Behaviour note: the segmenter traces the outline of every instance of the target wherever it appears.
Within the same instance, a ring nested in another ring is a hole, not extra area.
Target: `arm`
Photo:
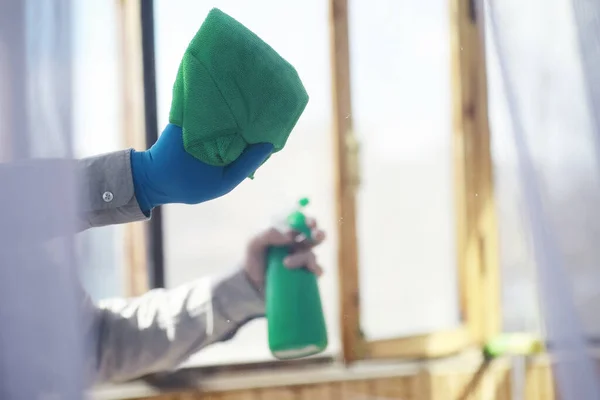
[[[233,336],[241,326],[250,320],[264,315],[264,300],[248,279],[245,271],[238,271],[230,275],[219,278],[206,278],[171,290],[155,289],[138,298],[109,300],[95,305],[86,297],[86,315],[91,342],[95,351],[94,364],[96,382],[116,382],[128,380],[152,373],[173,369],[197,351],[213,343],[227,340]]]
[[[159,205],[173,203],[196,204],[222,196],[232,190],[256,169],[271,152],[273,146],[257,145],[249,146],[235,162],[223,167],[209,166],[195,159],[184,151],[181,141],[181,130],[169,125],[156,144],[148,151],[136,152],[129,149],[77,160],[67,159],[35,159],[18,163],[0,164],[0,180],[3,186],[0,192],[0,204],[10,199],[23,206],[12,214],[10,221],[1,221],[17,233],[21,229],[20,222],[24,220],[23,215],[27,215],[29,221],[40,221],[39,229],[28,228],[28,232],[36,232],[43,240],[74,232],[65,231],[64,227],[72,228],[75,224],[78,232],[91,228],[146,220],[150,218],[152,208]],[[73,224],[63,222],[64,216],[55,211],[65,207],[64,202],[77,198],[77,219]],[[77,187],[69,182],[56,183],[56,176],[61,176],[78,183]],[[69,192],[74,186],[78,193]]]
[[[272,151],[272,146],[263,144],[249,146],[236,161],[226,166],[211,166],[199,161],[186,152],[183,147],[181,128],[169,124],[151,149],[141,152],[125,150],[89,158],[78,161],[81,170],[80,191],[82,196],[80,199],[82,220],[81,229],[146,220],[150,217],[152,208],[160,205],[177,203],[188,204],[198,204],[224,195],[232,190],[248,176],[252,174]]]
[[[285,261],[287,268],[306,268],[319,276],[322,272],[312,248],[323,242],[325,235],[312,220],[310,224],[313,238],[312,242],[299,242],[299,233],[290,231],[282,232],[275,229],[269,229],[256,235],[247,245],[242,270],[219,278],[209,277],[171,290],[155,289],[136,299],[116,299],[103,302],[96,307],[87,296],[85,314],[88,319],[88,332],[94,353],[88,358],[94,362],[92,366],[96,382],[128,380],[152,373],[173,369],[197,351],[211,344],[231,338],[241,326],[250,320],[264,315],[264,287],[265,255],[268,247],[281,245],[292,246],[292,253]]]

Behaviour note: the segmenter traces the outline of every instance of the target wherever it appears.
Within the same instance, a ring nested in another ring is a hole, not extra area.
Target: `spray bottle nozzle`
[[[306,216],[302,213],[301,209],[309,204],[309,198],[301,198],[298,203],[299,208],[288,216],[287,221],[291,229],[292,229],[304,235],[307,239],[311,239],[311,230],[306,221]]]
[[[300,207],[304,207],[308,205],[309,203],[309,199],[305,197],[303,198],[301,198],[298,203]]]

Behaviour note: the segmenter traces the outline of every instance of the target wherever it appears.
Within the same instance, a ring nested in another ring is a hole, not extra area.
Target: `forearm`
[[[127,300],[111,300],[100,304],[96,310],[96,324],[98,328],[97,345],[98,350],[97,381],[122,381],[136,378],[151,373],[173,369],[197,351],[213,343],[225,340],[233,336],[240,327],[249,320],[264,315],[264,301],[248,280],[243,270],[221,278],[207,278],[168,291],[161,289],[153,290],[138,298]]]

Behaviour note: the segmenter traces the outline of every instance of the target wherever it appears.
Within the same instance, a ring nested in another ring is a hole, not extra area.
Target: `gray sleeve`
[[[220,278],[206,278],[171,290],[155,289],[138,298],[108,300],[94,306],[90,301],[88,315],[94,316],[91,322],[94,347],[97,351],[95,358],[95,383],[110,382],[120,382],[137,378],[147,374],[172,370],[197,351],[213,343],[230,339],[241,326],[250,320],[264,315],[264,299],[252,285],[243,271],[236,272]]]
[[[150,217],[143,214],[135,197],[130,159],[131,149],[115,152],[78,160],[80,178],[79,185],[80,197],[79,201],[80,207],[80,229],[84,230],[88,228],[146,220]]]

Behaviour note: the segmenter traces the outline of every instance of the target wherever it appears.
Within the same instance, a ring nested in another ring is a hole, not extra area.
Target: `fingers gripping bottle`
[[[327,333],[321,299],[316,276],[305,268],[291,269],[285,267],[283,262],[291,250],[287,247],[271,247],[268,251],[267,260],[266,283],[266,291],[265,296],[269,346],[272,353],[277,359],[293,359],[309,356],[322,352],[328,346]],[[299,201],[297,209],[288,216],[286,221],[290,228],[302,234],[307,240],[311,240],[311,228],[307,225],[306,217],[302,212],[302,208],[308,204],[308,199],[304,198]]]

